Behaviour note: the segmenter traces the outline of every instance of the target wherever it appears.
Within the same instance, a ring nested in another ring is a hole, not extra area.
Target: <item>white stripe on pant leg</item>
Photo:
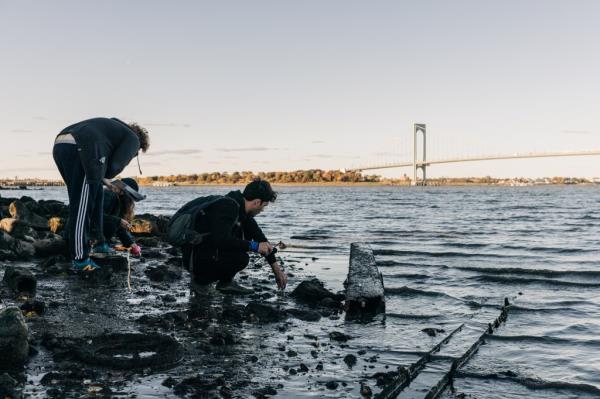
[[[81,252],[80,257],[83,257],[84,251],[85,229],[85,225],[87,213],[87,209],[89,200],[89,185],[86,179],[84,179],[84,187],[85,185],[84,194],[84,204],[82,208],[82,218],[80,224],[80,250]]]
[[[86,178],[84,177],[81,193],[76,224],[75,235],[75,248],[76,258],[80,260],[83,256],[83,223],[82,223],[85,218],[85,214],[87,203],[88,188],[86,182]]]
[[[81,188],[80,198],[79,201],[77,215],[75,225],[75,229],[73,237],[74,243],[73,243],[75,251],[75,257],[76,259],[80,259],[80,254],[78,242],[79,232],[79,224],[81,216],[81,208],[82,206],[85,187],[85,178],[84,176],[83,184]]]
[[[82,206],[84,201],[85,187],[85,176],[82,184],[80,196],[75,227],[74,239],[75,251],[75,255],[76,259],[81,259],[81,253],[79,245],[79,233],[81,216],[82,210]]]
[[[86,238],[85,232],[85,225],[86,221],[88,204],[89,200],[89,185],[86,180],[85,186],[84,203],[82,210],[82,214],[83,216],[80,225],[80,234],[81,238],[80,241],[81,257],[83,257],[84,253],[84,242]]]

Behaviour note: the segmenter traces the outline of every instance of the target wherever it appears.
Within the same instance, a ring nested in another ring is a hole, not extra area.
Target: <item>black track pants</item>
[[[71,258],[75,260],[83,260],[89,256],[90,248],[89,244],[91,224],[101,237],[102,231],[102,213],[103,203],[102,186],[100,182],[91,184],[87,181],[83,167],[75,144],[60,143],[54,145],[53,156],[56,164],[67,187],[69,200],[68,240]]]
[[[192,251],[193,261],[193,277],[196,283],[201,284],[207,284],[216,281],[227,283],[232,280],[237,273],[247,267],[249,260],[248,254],[244,252],[234,252],[218,251],[215,256],[208,258],[204,251]]]

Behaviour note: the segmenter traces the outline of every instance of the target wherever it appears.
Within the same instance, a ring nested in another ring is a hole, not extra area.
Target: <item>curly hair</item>
[[[149,135],[147,129],[134,122],[128,124],[131,129],[136,133],[138,137],[140,142],[140,146],[141,150],[145,153],[149,147],[150,143]]]

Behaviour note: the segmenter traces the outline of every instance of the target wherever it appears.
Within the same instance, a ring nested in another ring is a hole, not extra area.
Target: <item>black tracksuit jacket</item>
[[[99,183],[102,178],[112,179],[124,169],[138,152],[140,148],[140,144],[138,136],[128,125],[116,118],[94,118],[79,122],[65,128],[60,134],[69,133],[74,137],[87,180],[91,183]]]
[[[237,252],[248,252],[250,248],[250,241],[263,242],[268,241],[254,217],[247,215],[245,211],[244,198],[241,192],[238,190],[229,192],[226,196],[234,201],[225,198],[216,202],[205,209],[205,214],[196,218],[195,230],[200,233],[210,233],[201,244],[196,247],[195,251],[200,251],[208,259],[217,256],[220,251]],[[273,253],[266,257],[269,264],[276,263],[276,258]],[[189,252],[184,250],[184,264],[189,264],[189,257],[185,259]]]

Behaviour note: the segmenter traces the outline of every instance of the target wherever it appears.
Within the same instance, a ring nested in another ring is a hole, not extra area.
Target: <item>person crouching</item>
[[[136,181],[131,178],[123,178],[119,182],[114,182],[112,189],[105,188],[103,193],[104,197],[103,202],[103,237],[99,237],[100,240],[94,248],[94,253],[112,253],[109,244],[113,237],[117,236],[123,247],[126,247],[133,256],[141,256],[141,249],[130,232],[135,214],[135,202],[145,198],[139,194],[139,187]]]
[[[249,260],[248,252],[260,253],[268,262],[274,274],[278,287],[283,290],[287,284],[287,276],[282,270],[273,250],[274,246],[268,240],[254,218],[270,203],[274,202],[277,196],[267,181],[257,179],[247,185],[243,191],[232,191],[224,196],[200,197],[183,206],[172,219],[176,219],[182,213],[194,214],[193,229],[204,237],[201,243],[194,245],[182,245],[184,266],[188,267],[192,275],[194,285],[206,285],[217,281],[216,288],[223,293],[238,294],[248,294],[253,291],[237,284],[234,280],[236,274],[248,266]]]

